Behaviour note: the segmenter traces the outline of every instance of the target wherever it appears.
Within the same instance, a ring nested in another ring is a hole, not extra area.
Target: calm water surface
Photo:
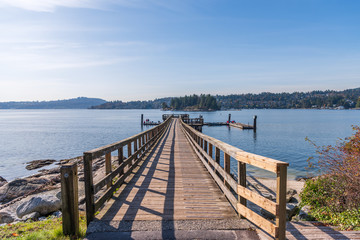
[[[54,159],[58,160],[80,156],[84,152],[128,137],[147,129],[140,126],[140,117],[141,113],[151,120],[158,121],[165,112],[158,110],[0,110],[0,176],[10,180],[37,172],[37,170],[29,171],[25,169],[25,163],[32,160],[45,159]],[[360,111],[354,110],[347,111],[323,110],[243,110],[241,111],[226,111],[190,113],[191,117],[198,117],[201,113],[206,121],[213,122],[226,121],[230,112],[234,121],[252,124],[253,115],[258,115],[258,128],[256,134],[251,130],[243,130],[225,127],[203,127],[203,133],[211,136],[247,151],[290,163],[289,176],[304,175],[307,157],[314,156],[314,147],[304,140],[306,136],[320,145],[335,144],[338,139],[349,136],[353,133],[351,126],[359,123]],[[249,169],[250,174],[255,169]]]

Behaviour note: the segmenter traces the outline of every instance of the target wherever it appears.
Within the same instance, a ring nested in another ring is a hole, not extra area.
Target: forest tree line
[[[207,94],[185,96],[183,97],[173,97],[163,98],[147,101],[134,101],[126,102],[118,101],[108,102],[91,108],[104,109],[153,109],[176,110],[206,110],[233,109],[258,109],[262,108],[275,109],[299,109],[322,108],[326,108],[331,109],[340,107],[345,109],[354,108],[360,108],[360,88],[355,88],[342,91],[335,91],[331,90],[323,91],[299,92],[289,93],[275,93],[265,92],[258,94],[244,94],[218,95],[214,96]]]
[[[165,110],[184,110],[203,111],[207,111],[220,110],[220,106],[217,101],[215,97],[210,95],[211,94],[204,95],[206,94],[202,94],[199,96],[195,94],[189,96],[185,95],[185,97],[176,97],[171,99],[170,106],[168,106],[165,102],[162,107]]]
[[[272,93],[266,92],[258,94],[221,95],[217,95],[216,97],[220,104],[222,109],[248,109],[261,108],[280,109],[301,108],[305,109],[314,108],[329,108],[329,109],[343,106],[346,109],[360,107],[360,87],[355,89],[350,89],[342,91],[333,91],[329,90],[325,91],[300,92],[288,93]]]

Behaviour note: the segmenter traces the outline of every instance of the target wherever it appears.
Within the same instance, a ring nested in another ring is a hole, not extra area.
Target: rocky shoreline
[[[82,156],[69,159],[61,160],[56,163],[56,167],[49,169],[40,169],[38,173],[33,175],[8,182],[0,176],[0,226],[9,223],[31,220],[42,220],[49,216],[61,217],[61,198],[60,169],[61,165],[68,163],[78,163],[79,189],[79,211],[85,211],[85,198],[83,165]],[[299,195],[304,185],[304,179],[288,180],[287,199],[287,215],[288,221],[293,220],[306,220],[308,209],[299,210],[299,206],[300,200]],[[248,175],[248,188],[273,201],[276,201],[275,195],[276,189],[276,179],[262,178],[255,178]],[[95,182],[103,177],[105,172],[105,159],[101,158],[94,161],[93,166],[93,176]],[[260,215],[270,220],[274,220],[275,216],[254,204],[249,202],[247,206]],[[47,159],[42,161],[38,160],[31,162],[31,169],[40,168],[53,162]],[[112,160],[115,165],[118,159],[113,156]]]
[[[7,182],[4,178],[0,177],[0,225],[21,221],[45,219],[50,215],[61,216],[61,188],[60,169],[61,165],[68,163],[78,163],[79,189],[79,206],[80,210],[85,210],[85,194],[83,181],[84,179],[83,165],[82,156],[69,159],[61,160],[56,163],[56,167],[49,169],[40,169],[38,173],[33,175]],[[93,171],[94,179],[98,179],[104,176],[104,167],[105,161],[103,157],[93,162]],[[31,162],[31,169],[41,168],[49,163],[48,159],[42,161],[38,160]]]

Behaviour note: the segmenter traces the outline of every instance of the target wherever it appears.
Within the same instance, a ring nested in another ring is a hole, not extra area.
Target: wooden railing
[[[202,118],[182,118],[182,121],[187,124],[190,125],[203,125],[204,123],[204,119]]]
[[[163,114],[162,117],[164,122],[167,118],[171,117],[176,118],[189,118],[189,114]]]
[[[286,197],[287,169],[288,163],[283,162],[249,153],[225,143],[221,141],[203,134],[195,130],[184,122],[180,120],[183,131],[198,156],[239,215],[246,218],[264,230],[277,239],[285,239],[286,221]],[[246,187],[246,164],[250,165],[275,173],[277,178],[276,203],[247,188]],[[247,207],[246,201],[248,200],[275,215],[276,219],[275,223],[268,220],[259,215]],[[238,181],[233,178],[230,173],[230,161],[231,157],[237,161]],[[220,164],[220,159],[221,151],[223,152],[224,162],[224,168]]]
[[[170,117],[161,124],[153,128],[136,135],[115,143],[89,151],[84,153],[84,173],[85,187],[86,209],[87,224],[89,224],[94,218],[96,212],[108,199],[112,197],[113,193],[123,184],[125,180],[140,161],[162,135],[165,131],[171,121],[171,117]],[[93,182],[93,173],[92,168],[93,160],[97,159],[104,156],[105,156],[105,166],[106,176],[96,183]],[[117,150],[118,156],[118,167],[112,170],[111,153]],[[106,189],[99,198],[95,201],[94,195],[100,191],[104,186]],[[127,147],[127,158],[124,157],[123,151],[124,147]]]

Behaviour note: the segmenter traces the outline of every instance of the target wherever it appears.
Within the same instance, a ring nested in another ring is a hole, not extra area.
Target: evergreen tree
[[[356,108],[360,108],[360,96],[357,101]]]

